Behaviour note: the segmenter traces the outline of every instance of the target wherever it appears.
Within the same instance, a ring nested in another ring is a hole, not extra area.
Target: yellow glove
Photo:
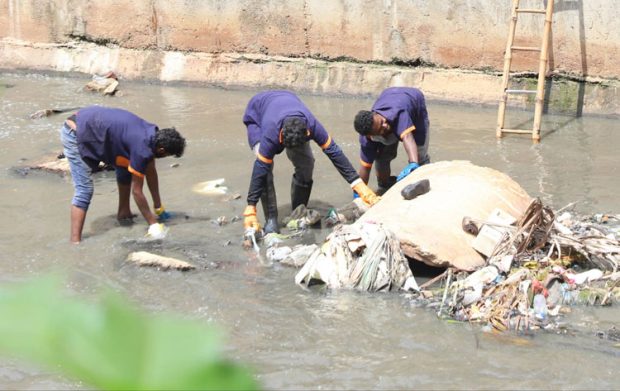
[[[257,232],[261,231],[261,227],[258,221],[256,214],[256,205],[248,205],[245,209],[243,214],[244,218],[244,227],[247,231],[247,229],[253,229]]]
[[[171,218],[171,214],[164,209],[163,205],[161,205],[160,208],[156,208],[155,211],[155,213],[158,218],[158,219],[160,222],[165,221]]]
[[[352,187],[353,189],[360,197],[365,203],[371,206],[377,203],[381,198],[374,193],[360,178]]]

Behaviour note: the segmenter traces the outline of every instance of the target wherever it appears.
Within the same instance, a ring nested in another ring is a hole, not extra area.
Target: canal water
[[[568,333],[541,332],[526,336],[510,334],[499,336],[482,332],[479,326],[439,320],[431,310],[416,306],[407,295],[302,290],[293,283],[296,270],[278,265],[264,265],[241,248],[242,221],[233,219],[243,212],[253,161],[241,119],[248,100],[256,91],[121,82],[119,97],[105,97],[80,91],[89,77],[3,73],[0,80],[0,283],[19,281],[52,272],[63,272],[68,289],[88,299],[104,289],[113,289],[151,312],[172,312],[218,326],[226,333],[226,355],[252,367],[266,389],[518,389],[617,389],[620,372],[620,348],[612,342],[598,337],[596,332],[620,325],[619,308],[575,307],[565,320],[571,326]],[[510,136],[499,140],[495,138],[496,108],[457,106],[428,101],[431,129],[430,153],[432,160],[467,160],[505,172],[522,185],[525,190],[556,210],[574,202],[578,213],[619,213],[620,128],[618,119],[544,115],[541,144],[533,144],[528,136]],[[27,116],[38,109],[83,106],[92,104],[125,108],[162,127],[175,126],[187,139],[186,153],[181,159],[168,158],[157,161],[162,199],[168,210],[185,217],[171,223],[168,239],[153,248],[142,248],[134,241],[144,235],[147,226],[141,216],[131,228],[116,224],[117,191],[113,173],[96,174],[94,198],[87,216],[82,245],[69,245],[69,209],[72,190],[70,179],[53,174],[19,169],[43,157],[60,153],[59,129],[65,114],[34,120]],[[310,96],[300,95],[357,168],[358,148],[351,121],[358,110],[371,107],[372,98]],[[85,386],[30,365],[4,358],[0,362],[0,389],[78,389]],[[315,144],[315,183],[309,207],[342,206],[351,200],[351,190]],[[187,260],[199,266],[196,271],[184,272],[138,268],[123,261],[130,252],[140,249]],[[292,166],[282,154],[275,159],[275,175],[281,218],[290,211],[289,189]],[[229,193],[222,195],[204,195],[191,191],[194,184],[223,177]],[[531,113],[510,111],[508,127],[529,126]],[[311,231],[311,240],[322,241],[328,230]],[[406,163],[401,149],[395,171]],[[231,223],[219,225],[213,220],[223,216]]]

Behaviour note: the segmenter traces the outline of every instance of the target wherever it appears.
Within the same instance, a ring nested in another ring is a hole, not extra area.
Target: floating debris
[[[63,155],[62,157],[56,156],[51,156],[48,158],[44,158],[33,164],[28,166],[29,169],[40,170],[51,173],[59,174],[64,176],[70,173],[70,169],[68,159]]]
[[[91,81],[84,86],[85,91],[97,92],[103,95],[107,95],[111,96],[116,94],[119,83],[116,75],[112,72],[109,72],[104,75],[93,75]]]
[[[280,261],[281,264],[298,268],[302,267],[310,257],[319,247],[315,244],[309,245],[298,245],[293,247],[291,253],[286,256],[285,258]]]
[[[55,109],[51,108],[38,110],[31,114],[29,116],[30,119],[37,119],[46,117],[51,116],[57,114],[73,111],[80,109],[82,107],[72,107],[70,108],[65,108]]]
[[[198,183],[193,186],[192,190],[197,193],[202,194],[208,195],[221,194],[226,194],[228,190],[226,186],[223,186],[225,180],[223,177],[218,179],[212,180]]]
[[[339,224],[349,224],[354,222],[368,210],[369,208],[360,198],[356,198],[351,202],[343,207],[338,209],[331,208],[328,212],[325,221],[327,227],[331,227],[335,226]]]
[[[240,199],[243,196],[239,193],[233,193],[228,197],[224,200],[228,202],[234,200]]]
[[[321,221],[321,216],[318,211],[307,208],[305,205],[301,204],[293,211],[292,211],[291,215],[286,217],[283,221],[286,227],[291,230],[298,230],[308,228],[315,225]]]
[[[212,221],[212,222],[214,225],[221,226],[228,224],[228,220],[227,220],[226,216],[221,216],[213,220]]]
[[[134,263],[140,266],[145,266],[156,267],[162,270],[174,269],[184,271],[195,269],[195,266],[187,262],[173,258],[161,256],[144,251],[139,251],[130,253],[127,258],[127,261]]]
[[[266,253],[267,259],[273,262],[279,262],[283,260],[289,256],[292,252],[291,248],[287,246],[274,246],[267,248]]]

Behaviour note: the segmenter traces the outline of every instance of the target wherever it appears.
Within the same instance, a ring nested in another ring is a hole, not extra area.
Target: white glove
[[[258,157],[259,150],[260,146],[260,142],[256,143],[252,149],[256,157]]]
[[[146,237],[150,239],[164,239],[168,231],[168,229],[164,224],[160,223],[156,223],[150,225],[147,232],[145,236]]]

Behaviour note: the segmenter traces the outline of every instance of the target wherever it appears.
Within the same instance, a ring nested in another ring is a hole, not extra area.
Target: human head
[[[294,116],[290,116],[285,118],[282,124],[282,142],[285,148],[294,148],[302,145],[307,142],[307,121],[303,118]]]
[[[354,129],[360,134],[366,136],[383,136],[390,132],[390,126],[386,118],[379,114],[371,111],[361,110],[356,114],[354,121]]]
[[[179,133],[174,127],[170,128],[157,129],[155,136],[155,143],[156,157],[174,156],[178,158],[183,155],[186,143],[185,139]]]

